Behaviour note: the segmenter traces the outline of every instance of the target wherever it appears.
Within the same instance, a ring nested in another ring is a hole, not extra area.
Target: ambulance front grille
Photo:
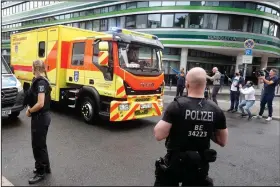
[[[127,95],[148,95],[157,94],[161,94],[161,88],[159,87],[158,89],[154,90],[134,90],[125,82],[124,81],[125,90]]]
[[[5,88],[7,89],[2,89],[1,92],[1,104],[4,105],[14,104],[16,102],[16,98],[18,93],[18,89],[16,88]]]

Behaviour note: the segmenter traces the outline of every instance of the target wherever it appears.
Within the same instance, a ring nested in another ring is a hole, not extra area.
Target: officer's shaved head
[[[204,92],[206,85],[206,74],[205,70],[199,67],[194,67],[196,68],[192,68],[188,73],[186,77],[186,86],[188,90],[188,96],[193,97],[204,97]]]

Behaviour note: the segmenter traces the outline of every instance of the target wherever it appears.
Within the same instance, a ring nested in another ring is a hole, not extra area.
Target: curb
[[[15,186],[3,176],[2,177],[2,185],[0,186]]]

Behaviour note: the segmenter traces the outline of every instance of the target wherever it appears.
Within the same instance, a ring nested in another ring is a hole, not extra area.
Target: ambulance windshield
[[[5,61],[5,58],[4,60],[2,56],[1,64],[2,68],[0,69],[2,69],[1,74],[11,74],[11,72],[8,66]]]
[[[134,43],[126,44],[128,43],[119,43],[119,59],[120,67],[124,69],[132,69],[141,71],[146,72],[151,72],[155,71],[157,72],[161,71],[162,67],[161,66],[160,53],[160,49],[145,45],[142,45]]]

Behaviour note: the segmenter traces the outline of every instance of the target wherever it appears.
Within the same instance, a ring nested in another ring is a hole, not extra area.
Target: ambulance
[[[99,116],[113,122],[131,120],[161,115],[163,110],[164,73],[162,67],[162,51],[164,47],[156,36],[124,29],[114,27],[107,32],[97,32],[71,27],[58,25],[15,34],[11,35],[11,62],[16,76],[21,82],[24,87],[29,87],[33,77],[32,70],[32,62],[37,59],[43,60],[46,64],[48,77],[52,87],[51,97],[52,101],[65,104],[72,108],[76,108],[81,114],[84,120],[88,123],[94,123]]]

